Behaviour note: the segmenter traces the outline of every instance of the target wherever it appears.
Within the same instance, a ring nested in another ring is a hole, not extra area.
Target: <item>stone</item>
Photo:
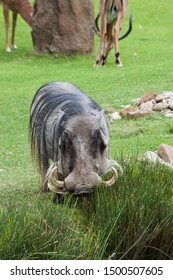
[[[142,111],[138,109],[137,110],[130,112],[127,113],[127,118],[135,118],[144,117],[150,115],[154,113],[153,111]]]
[[[32,36],[34,48],[36,52],[43,52],[61,54],[78,54],[92,53],[94,50],[94,33],[92,29],[94,25],[94,9],[92,0],[87,0],[83,1],[79,0],[68,0],[64,1],[60,0],[35,0],[34,7],[33,17],[32,32]]]
[[[131,105],[127,106],[123,109],[120,111],[120,115],[123,117],[127,117],[127,114],[130,112],[136,111],[136,108],[133,106],[129,106]]]
[[[166,117],[173,118],[173,113],[167,113],[163,115]]]
[[[172,110],[173,110],[173,99],[169,99],[168,102],[168,108]]]
[[[141,111],[147,111],[145,112],[149,111],[148,112],[152,111],[153,107],[155,103],[155,101],[153,100],[149,101],[148,101],[141,104],[139,108]]]
[[[120,108],[126,108],[132,105],[130,104],[126,105],[120,105]]]
[[[164,114],[169,113],[173,113],[173,111],[172,110],[168,108],[169,109],[166,109],[160,113]]]
[[[155,113],[155,111],[159,111],[167,117],[172,117],[173,109],[173,92],[163,92],[159,94],[153,93],[146,93],[142,98],[138,99],[134,99],[133,101],[135,105],[133,106],[128,105],[121,111],[120,112],[121,116],[124,116],[130,118],[134,118],[143,117],[150,114]]]
[[[148,151],[144,154],[144,158],[145,158],[151,161],[155,164],[160,161],[160,158],[156,152]]]
[[[142,98],[136,98],[132,100],[132,103],[136,103]]]
[[[166,109],[160,113],[165,116],[165,115],[169,114],[173,114],[173,111],[170,109]]]
[[[155,93],[145,93],[143,97],[141,98],[140,99],[140,100],[136,102],[136,106],[137,104],[138,106],[142,103],[155,99],[155,97],[158,95]]]
[[[166,91],[162,93],[166,94],[165,95],[172,99],[173,99],[173,92],[171,91]]]
[[[170,165],[172,164],[166,162],[162,159],[161,159],[157,153],[150,151],[149,151],[144,154],[144,158],[145,158],[147,159],[155,165],[156,164],[161,164],[166,166],[172,169],[173,169],[173,165]]]
[[[153,106],[153,110],[156,111],[160,111],[164,110],[168,108],[168,104],[166,100],[162,100],[164,101],[160,102]]]
[[[115,109],[110,107],[110,108],[105,109],[105,113],[109,114],[113,114],[115,111]]]
[[[158,155],[165,161],[173,165],[173,147],[166,144],[161,144],[158,149]]]
[[[120,120],[121,118],[120,114],[118,112],[114,112],[114,113],[110,115],[110,120],[112,121],[116,120]]]
[[[167,96],[166,93],[160,93],[162,94],[158,94],[155,99],[156,102],[160,102],[165,99],[169,98],[168,94]]]

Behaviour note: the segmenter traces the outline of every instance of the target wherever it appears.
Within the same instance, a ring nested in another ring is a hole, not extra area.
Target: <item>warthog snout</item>
[[[73,172],[66,177],[68,178],[65,178],[65,185],[66,189],[70,192],[72,191],[75,194],[89,193],[93,192],[95,188],[98,184],[102,182],[102,180],[99,175],[94,172],[82,174],[82,176],[79,175],[74,172]]]
[[[74,173],[73,172],[66,177],[64,181],[59,181],[57,178],[58,170],[57,166],[53,166],[49,172],[46,177],[49,182],[48,185],[49,189],[57,193],[62,194],[67,194],[65,193],[70,192],[76,195],[90,193],[91,193],[95,190],[98,185],[103,185],[107,187],[111,186],[116,182],[118,178],[118,174],[117,170],[113,167],[111,167],[112,172],[112,176],[110,180],[104,181],[102,179],[98,174],[93,172],[87,176],[87,174],[81,178],[81,177]]]

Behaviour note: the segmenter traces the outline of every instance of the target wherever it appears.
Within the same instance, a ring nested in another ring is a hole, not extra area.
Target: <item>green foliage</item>
[[[120,158],[124,169],[124,174],[113,188],[107,188],[99,187],[97,192],[86,197],[73,197],[67,196],[63,205],[53,205],[52,200],[52,194],[38,195],[39,183],[38,176],[30,158],[30,151],[28,136],[29,108],[35,91],[44,83],[59,80],[72,82],[81,88],[93,98],[104,108],[112,107],[120,111],[122,105],[130,104],[132,100],[141,96],[146,92],[159,92],[172,89],[173,67],[173,50],[171,46],[173,33],[172,28],[172,0],[159,0],[156,5],[154,0],[139,1],[131,0],[129,9],[121,31],[127,30],[128,18],[131,9],[133,13],[133,31],[127,39],[120,42],[121,57],[124,65],[121,69],[116,67],[114,60],[114,50],[110,53],[107,66],[98,68],[92,66],[98,49],[99,39],[95,37],[95,52],[90,55],[62,56],[43,54],[37,54],[33,51],[30,29],[19,16],[18,21],[16,35],[17,50],[7,54],[4,47],[5,35],[2,13],[2,6],[0,6],[1,41],[0,48],[0,61],[1,65],[0,78],[1,83],[0,96],[0,129],[0,259],[106,259],[114,252],[116,259],[168,259],[173,258],[173,222],[172,171],[161,167],[153,168],[146,163],[137,161],[135,155],[141,155],[148,150],[156,150],[161,143],[172,145],[173,121],[158,114],[153,116],[135,120],[128,120],[124,119],[111,124],[110,153],[111,158]],[[125,162],[125,158],[131,158],[130,161]],[[95,14],[98,6],[94,0],[96,5]]]
[[[146,162],[134,160],[134,157],[129,163],[122,163],[124,170],[124,174],[112,188],[107,188],[99,186],[96,192],[88,196],[73,197],[67,196],[64,203],[56,206],[52,202],[52,194],[40,195],[30,191],[22,192],[18,190],[10,194],[5,191],[1,193],[1,201],[3,202],[1,206],[0,225],[0,259],[106,259],[115,252],[115,259],[173,259],[173,216],[172,171],[159,166],[154,168]]]

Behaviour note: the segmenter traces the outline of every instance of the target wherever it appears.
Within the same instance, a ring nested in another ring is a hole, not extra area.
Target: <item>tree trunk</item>
[[[33,43],[34,47],[37,52],[42,52],[70,54],[77,53],[81,54],[84,53],[89,53],[93,52],[94,46],[94,35],[92,29],[94,25],[94,15],[93,0],[35,0],[33,18],[33,26],[32,33]]]

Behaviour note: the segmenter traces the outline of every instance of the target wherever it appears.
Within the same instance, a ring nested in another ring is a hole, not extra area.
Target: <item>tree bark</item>
[[[92,29],[94,25],[94,15],[93,0],[35,0],[33,17],[32,34],[34,48],[37,52],[41,52],[69,54],[79,53],[80,54],[93,52],[94,48],[94,35]]]

